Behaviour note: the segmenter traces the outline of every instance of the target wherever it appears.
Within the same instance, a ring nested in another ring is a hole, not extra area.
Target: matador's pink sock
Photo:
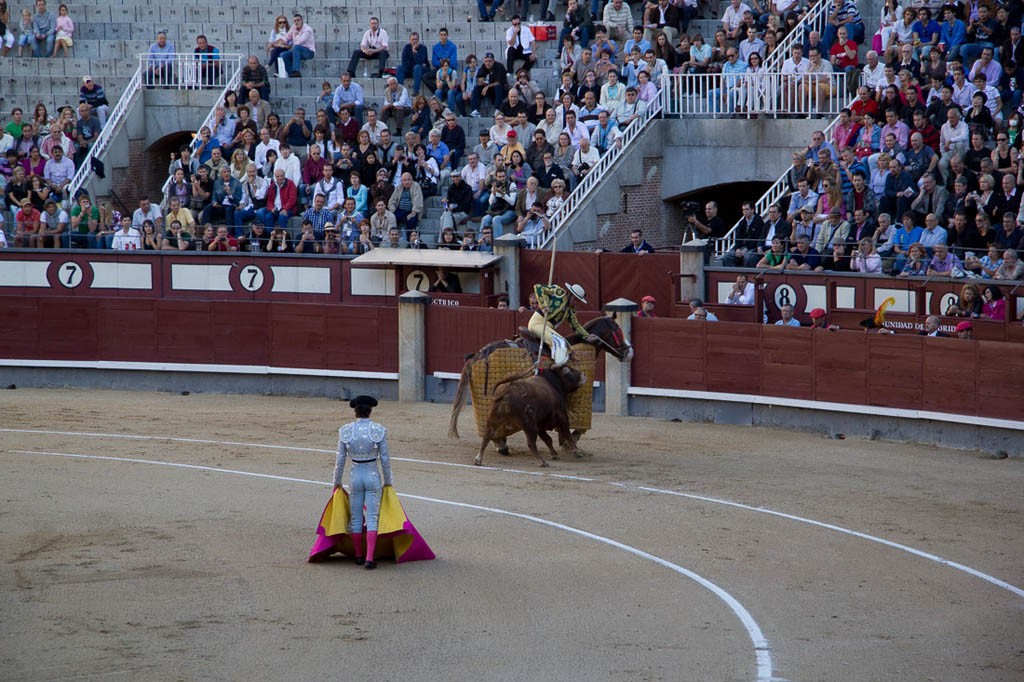
[[[378,535],[377,531],[367,531],[366,536],[367,536],[366,545],[366,561],[373,561],[377,536]]]
[[[364,556],[363,545],[363,533],[353,533],[351,535],[354,546],[355,557],[360,558]]]

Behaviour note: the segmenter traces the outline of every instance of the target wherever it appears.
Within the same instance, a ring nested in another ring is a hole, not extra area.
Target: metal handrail
[[[802,44],[806,35],[811,31],[816,30],[820,33],[824,31],[828,16],[828,9],[832,3],[828,0],[819,0],[815,5],[809,8],[801,19],[789,32],[770,54],[765,59],[762,65],[767,71],[781,71],[783,65],[790,53],[792,45],[798,42]],[[808,55],[804,55],[805,60]],[[823,56],[827,58],[827,54]]]
[[[627,128],[617,144],[607,151],[567,197],[560,207],[549,219],[549,229],[545,231],[543,240],[538,248],[543,249],[548,247],[551,243],[567,225],[569,220],[588,198],[591,193],[609,173],[616,161],[622,157],[630,146],[640,135],[650,122],[661,114],[663,105],[661,94],[651,102],[641,118],[632,122]],[[665,83],[665,75],[661,81]]]
[[[204,127],[211,126],[216,116],[216,110],[223,102],[228,92],[237,90],[241,82],[241,78],[242,62],[239,60],[234,71],[208,113],[201,125],[197,128],[197,132],[189,146],[193,151],[200,145],[200,138],[198,133]],[[172,178],[169,176],[165,181],[161,188],[162,195],[160,201],[165,197]]]
[[[65,203],[68,209],[72,206],[78,193],[85,184],[92,172],[92,161],[99,158],[106,150],[114,136],[114,132],[126,116],[130,105],[141,89],[142,65],[139,65],[125,90],[109,115],[106,122],[97,138],[75,173],[68,187],[67,199]]]
[[[761,115],[776,117],[780,115],[812,116],[817,115],[832,117],[838,115],[844,101],[841,93],[846,92],[847,74],[841,71],[821,74],[783,74],[779,72],[758,71],[729,74],[672,74],[665,76],[664,81],[667,85],[663,90],[664,107],[663,111],[666,116],[716,117],[741,115],[749,118]],[[816,87],[825,83],[830,87],[826,96],[820,97]]]
[[[158,54],[140,53],[138,56],[142,69],[143,86],[150,88],[189,90],[223,87],[229,81],[228,72],[232,73],[241,67],[244,55],[233,53],[210,55],[194,53],[176,53]]]

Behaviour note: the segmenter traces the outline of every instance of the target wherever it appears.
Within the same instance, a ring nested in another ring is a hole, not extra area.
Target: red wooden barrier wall
[[[227,301],[202,301],[35,296],[20,297],[2,296],[0,300],[0,357],[25,359],[96,360],[250,365],[391,372],[398,370],[397,308],[294,303]]]
[[[722,322],[706,323],[676,319],[633,319],[633,341],[636,351],[632,369],[633,386],[774,396],[789,398],[963,414],[968,424],[971,415],[1024,421],[1024,357],[1017,342],[967,341],[954,338],[929,338],[913,335],[889,335],[847,331],[832,332],[819,330]]]

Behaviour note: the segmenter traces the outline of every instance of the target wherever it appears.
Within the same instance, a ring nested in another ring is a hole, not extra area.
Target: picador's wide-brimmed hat
[[[582,285],[565,283],[566,290],[583,303],[586,304],[587,302],[585,298],[585,291]]]
[[[363,406],[372,408],[378,406],[378,401],[371,396],[363,395],[359,395],[350,400],[349,404],[351,408],[355,408]]]

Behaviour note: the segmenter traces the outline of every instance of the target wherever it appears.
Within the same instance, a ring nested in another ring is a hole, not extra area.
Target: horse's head
[[[610,317],[602,316],[589,321],[583,325],[586,330],[598,337],[599,341],[594,345],[597,350],[606,350],[621,361],[632,356],[633,349],[619,325]]]

